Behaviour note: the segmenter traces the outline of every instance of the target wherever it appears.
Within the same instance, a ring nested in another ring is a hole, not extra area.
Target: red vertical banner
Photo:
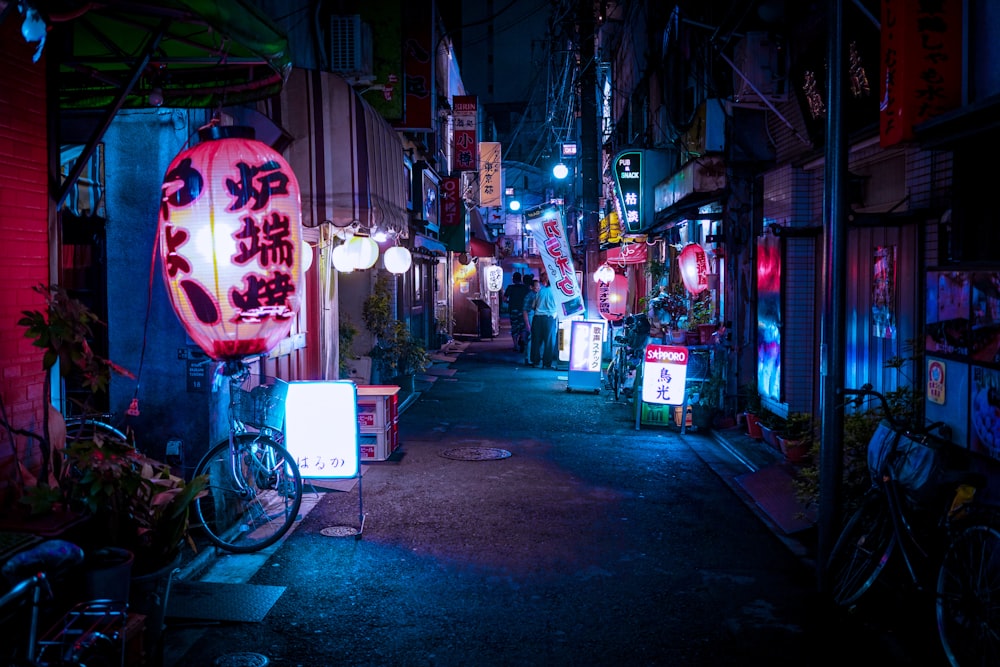
[[[400,129],[420,131],[432,131],[434,115],[434,39],[432,3],[425,0],[408,0],[404,5],[403,36],[404,84],[405,88],[403,121],[393,124]]]
[[[886,147],[912,138],[915,125],[957,107],[961,102],[962,76],[962,0],[939,0],[932,2],[917,0],[883,0],[881,18],[881,56],[880,145]]]
[[[478,162],[477,111],[477,98],[473,96],[454,96],[453,101],[453,138],[452,171],[469,171],[477,169]]]
[[[461,196],[461,185],[459,177],[442,177],[440,181],[440,227],[439,231],[440,239],[447,249],[459,252],[465,252],[468,240],[467,227],[465,223],[465,209],[464,202]]]

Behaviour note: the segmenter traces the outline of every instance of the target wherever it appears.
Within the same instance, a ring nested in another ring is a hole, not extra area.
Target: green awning
[[[45,44],[46,57],[58,63],[57,87],[61,109],[134,108],[160,106],[149,101],[154,88],[162,92],[163,107],[209,107],[240,104],[266,98],[278,92],[291,69],[286,36],[260,11],[241,0],[113,0],[99,4],[77,0],[39,0],[35,3],[51,28]]]

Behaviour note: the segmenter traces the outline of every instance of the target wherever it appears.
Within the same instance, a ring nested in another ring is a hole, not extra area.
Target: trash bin
[[[494,336],[492,318],[492,313],[490,305],[481,299],[472,299],[478,310],[478,335],[480,339],[488,338],[492,339]]]

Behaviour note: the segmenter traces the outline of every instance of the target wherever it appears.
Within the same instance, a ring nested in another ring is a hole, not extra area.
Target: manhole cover
[[[356,536],[360,533],[358,529],[350,526],[333,526],[321,529],[320,533],[325,536],[332,537],[343,537]]]
[[[511,452],[503,449],[488,447],[461,447],[447,450],[441,452],[441,456],[451,459],[469,461],[490,460],[503,459],[511,456]]]
[[[269,659],[261,654],[246,652],[222,655],[213,662],[213,667],[266,667],[269,663]]]

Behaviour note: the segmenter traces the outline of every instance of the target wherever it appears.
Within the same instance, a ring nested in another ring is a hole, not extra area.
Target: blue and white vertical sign
[[[285,447],[296,461],[302,478],[324,479],[329,478],[350,478],[359,476],[360,451],[356,385],[350,381],[289,382],[285,413]]]

